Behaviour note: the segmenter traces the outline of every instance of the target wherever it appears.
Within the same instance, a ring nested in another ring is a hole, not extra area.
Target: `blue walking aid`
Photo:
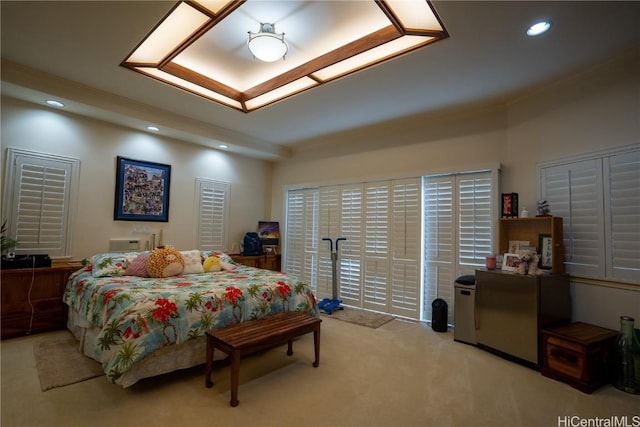
[[[332,239],[328,238],[321,239],[324,240],[329,241],[331,254],[332,268],[332,298],[325,298],[318,303],[318,307],[327,314],[331,314],[335,311],[345,309],[340,305],[342,301],[338,299],[337,270],[338,248],[338,242],[347,240],[345,237],[336,238],[335,251],[334,253]]]

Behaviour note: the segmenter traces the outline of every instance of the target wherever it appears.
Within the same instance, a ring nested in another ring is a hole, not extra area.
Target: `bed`
[[[319,316],[316,299],[311,289],[304,283],[283,273],[235,264],[228,255],[216,251],[226,268],[216,272],[201,272],[199,268],[188,270],[186,263],[183,274],[161,278],[142,277],[128,273],[136,258],[143,256],[145,252],[121,254],[97,254],[87,266],[72,274],[65,289],[63,300],[69,307],[68,327],[79,342],[80,350],[86,355],[100,362],[108,380],[124,387],[129,387],[142,379],[205,363],[206,331],[287,311],[300,311]],[[200,262],[213,254],[202,251],[193,250]]]

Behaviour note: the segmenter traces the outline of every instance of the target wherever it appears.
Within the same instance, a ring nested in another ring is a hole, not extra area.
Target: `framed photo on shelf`
[[[171,166],[158,163],[130,159],[118,156],[116,170],[116,183],[114,209],[114,220],[150,221],[168,222],[169,197]]]
[[[518,254],[512,253],[505,253],[503,257],[502,270],[505,271],[517,271],[518,268],[521,262],[521,259]]]
[[[544,269],[551,269],[553,264],[552,259],[552,250],[553,252],[552,238],[550,234],[539,234],[539,241],[538,248],[540,255],[539,268]]]
[[[501,193],[501,218],[518,218],[518,193]]]

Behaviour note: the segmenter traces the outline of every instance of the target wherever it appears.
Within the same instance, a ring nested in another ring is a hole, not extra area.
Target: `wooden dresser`
[[[577,389],[586,393],[590,393],[611,380],[611,354],[617,331],[579,322],[575,322],[542,330],[543,342],[543,365],[541,372],[545,376],[565,382]]]
[[[277,254],[278,255],[255,255],[255,256],[236,254],[229,254],[234,261],[241,264],[253,267],[276,271],[281,271],[281,255]]]
[[[81,265],[64,263],[50,267],[27,269],[2,269],[1,274],[0,291],[1,295],[0,320],[0,338],[4,339],[66,328],[67,311],[68,307],[63,303],[62,299],[67,280],[71,274],[81,268]]]

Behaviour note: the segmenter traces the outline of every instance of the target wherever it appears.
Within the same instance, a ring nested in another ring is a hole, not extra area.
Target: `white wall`
[[[108,251],[109,238],[126,237],[138,237],[144,242],[149,239],[149,234],[135,234],[134,227],[146,226],[152,234],[163,230],[164,244],[172,244],[180,249],[194,249],[196,240],[194,233],[195,177],[231,182],[230,199],[229,247],[224,249],[230,252],[247,231],[255,231],[259,220],[269,219],[272,165],[268,162],[252,159],[169,139],[162,136],[115,126],[50,108],[2,97],[2,177],[4,181],[6,148],[11,147],[67,156],[80,159],[79,203],[73,227],[72,259],[88,258],[95,253]],[[169,222],[113,221],[116,156],[172,165],[170,191]]]
[[[443,115],[425,115],[377,125],[372,128],[348,132],[309,142],[290,159],[276,163],[273,176],[272,217],[277,220],[283,220],[283,195],[285,187],[309,183],[356,182],[364,179],[409,176],[424,173],[472,169],[489,164],[501,163],[501,192],[519,192],[521,206],[527,206],[534,213],[537,197],[536,164],[550,160],[640,142],[640,54],[635,50],[607,63],[582,72],[523,97],[507,106]],[[584,321],[618,329],[620,315],[632,315],[640,322],[640,288],[632,290],[573,283],[573,316],[575,321]]]

